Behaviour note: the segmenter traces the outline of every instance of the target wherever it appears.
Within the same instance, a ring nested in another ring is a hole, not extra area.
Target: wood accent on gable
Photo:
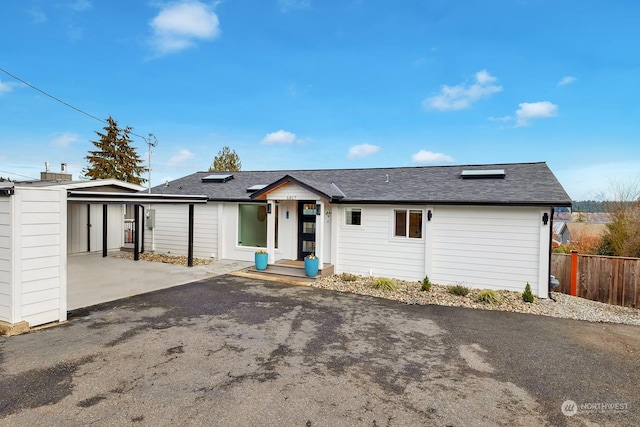
[[[273,192],[279,189],[287,186],[292,184],[291,181],[287,181],[278,185],[266,192],[255,197],[255,199],[262,200],[266,200],[269,193]]]

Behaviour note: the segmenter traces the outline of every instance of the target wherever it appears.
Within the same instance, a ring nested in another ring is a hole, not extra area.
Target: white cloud
[[[281,129],[275,132],[269,133],[263,138],[262,143],[270,145],[275,144],[288,144],[296,142],[296,134]]]
[[[348,153],[347,158],[351,160],[360,157],[367,157],[376,153],[380,150],[381,147],[365,143],[364,144],[357,145],[350,148]]]
[[[298,9],[306,9],[310,8],[311,4],[311,0],[278,0],[278,4],[282,12],[287,12],[291,10]]]
[[[309,93],[310,90],[312,89],[312,85],[308,84],[304,85],[303,87],[299,87],[294,83],[288,87],[288,95],[293,98],[295,98],[303,96]]]
[[[573,76],[564,76],[558,83],[557,85],[560,86],[564,86],[573,83],[577,80],[577,78]]]
[[[475,74],[474,78],[475,82],[470,85],[463,83],[453,86],[443,85],[439,94],[428,98],[424,99],[422,103],[424,108],[443,111],[454,110],[458,110],[470,108],[472,104],[482,98],[485,98],[495,93],[502,91],[502,87],[493,83],[497,82],[497,78],[491,75],[485,70],[481,70]]]
[[[174,166],[176,165],[184,162],[187,160],[191,159],[196,155],[187,149],[181,149],[167,161],[170,166]]]
[[[41,10],[33,8],[27,11],[31,16],[33,25],[34,24],[41,24],[47,21],[47,17],[45,13]]]
[[[178,3],[172,3],[164,6],[157,16],[150,22],[153,32],[152,44],[157,52],[162,55],[177,52],[192,47],[197,40],[211,40],[217,37],[220,33],[218,16],[208,6],[198,1],[185,1]]]
[[[5,83],[0,80],[0,95],[5,94],[3,93],[11,92],[13,89],[13,85],[10,83]]]
[[[507,122],[512,120],[513,119],[512,116],[509,116],[497,117],[492,116],[488,118],[489,121],[500,122]]]
[[[67,28],[67,34],[70,39],[75,40],[79,40],[83,39],[84,35],[84,29],[80,27],[69,25]]]
[[[72,143],[80,141],[79,135],[69,132],[63,132],[53,138],[50,142],[52,146],[59,148],[68,148]]]
[[[92,5],[91,1],[87,0],[76,0],[68,4],[69,8],[70,8],[75,11],[80,12],[85,11],[91,8],[93,6]]]
[[[492,76],[485,70],[482,70],[477,73],[476,74],[476,80],[480,85],[484,85],[495,82],[497,79],[496,77]]]
[[[430,151],[424,150],[420,150],[420,151],[412,155],[412,160],[414,163],[425,164],[432,164],[453,162],[454,158],[450,156],[443,153],[438,153]]]
[[[539,102],[529,103],[527,102],[518,104],[520,108],[516,111],[516,127],[528,126],[530,121],[530,120],[540,118],[548,118],[556,116],[558,111],[558,106],[548,101],[543,101]]]

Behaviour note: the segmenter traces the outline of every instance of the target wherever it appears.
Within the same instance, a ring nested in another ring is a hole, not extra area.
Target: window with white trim
[[[345,211],[345,221],[346,225],[355,225],[359,226],[362,225],[362,212],[361,208],[346,208]]]
[[[394,209],[394,237],[422,238],[423,218],[423,210],[401,209]]]

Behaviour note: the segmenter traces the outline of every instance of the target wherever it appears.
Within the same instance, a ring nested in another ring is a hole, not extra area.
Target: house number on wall
[[[297,197],[295,196],[286,196],[286,200],[296,200]]]

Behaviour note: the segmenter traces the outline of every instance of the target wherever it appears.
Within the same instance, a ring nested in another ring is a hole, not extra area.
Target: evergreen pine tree
[[[83,175],[90,179],[106,179],[111,178],[135,184],[142,184],[147,180],[139,176],[147,170],[142,164],[142,160],[138,155],[134,147],[131,146],[131,140],[129,136],[132,128],[128,126],[123,129],[119,128],[117,123],[111,116],[107,120],[107,125],[103,128],[106,133],[96,132],[99,137],[99,141],[91,141],[97,149],[89,151],[89,155],[84,158],[90,163],[87,168],[83,170]]]
[[[241,163],[240,159],[235,150],[231,150],[228,146],[224,146],[218,153],[209,169],[210,172],[217,171],[241,171]]]

